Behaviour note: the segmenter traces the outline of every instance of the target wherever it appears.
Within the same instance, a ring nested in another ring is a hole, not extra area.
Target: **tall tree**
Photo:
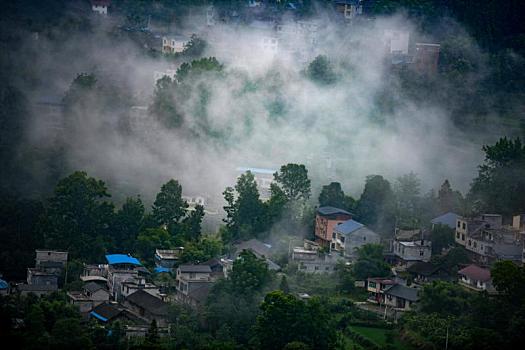
[[[172,234],[175,231],[180,220],[185,216],[188,205],[186,201],[182,197],[182,187],[177,180],[172,179],[162,186],[160,191],[157,195],[152,208],[152,213],[154,217],[159,225],[165,225]]]
[[[447,178],[439,189],[438,195],[439,209],[440,213],[444,213],[452,211],[459,213],[463,213],[463,197],[461,192],[453,190]]]
[[[385,277],[390,275],[390,266],[384,262],[383,255],[383,246],[379,244],[367,244],[357,249],[357,260],[353,267],[353,272],[356,278],[364,280],[369,277]]]
[[[314,82],[321,85],[329,85],[333,84],[337,81],[337,77],[333,66],[327,56],[319,55],[309,64],[306,70],[306,76]]]
[[[394,221],[395,221],[394,195],[389,182],[380,175],[371,175],[366,178],[365,187],[361,196],[357,203],[356,212],[360,221],[368,225],[372,225],[390,232],[393,232]]]
[[[268,270],[268,266],[265,260],[257,258],[251,251],[245,251],[241,252],[238,258],[234,261],[231,276],[232,288],[234,293],[244,295],[253,295],[253,292],[261,290],[270,279],[270,275]]]
[[[77,171],[60,181],[54,190],[54,196],[50,199],[45,215],[39,225],[45,236],[46,245],[55,249],[64,249],[69,251],[72,257],[78,257],[96,261],[102,258],[105,242],[109,242],[111,235],[110,228],[114,218],[114,207],[112,203],[104,200],[110,196],[103,181],[90,177],[84,172]],[[91,249],[85,249],[88,245]]]
[[[341,188],[340,182],[332,182],[328,185],[323,186],[318,200],[319,202],[319,206],[331,206],[343,209],[350,211],[354,210],[355,201],[351,196],[346,196],[344,192]]]
[[[296,164],[290,163],[285,165],[281,166],[280,171],[274,174],[274,180],[279,185],[289,201],[306,200],[310,197],[311,189],[311,182],[308,176],[308,171],[303,164]]]
[[[144,206],[140,197],[135,198],[127,197],[123,205],[116,213],[114,221],[112,225],[113,229],[114,247],[116,251],[129,252],[132,248],[137,237],[143,226],[145,210]]]
[[[410,229],[419,227],[421,223],[420,212],[421,203],[420,192],[420,181],[416,174],[411,173],[398,177],[395,186],[395,195],[397,203],[397,226]]]
[[[485,161],[479,168],[478,176],[473,181],[469,195],[471,201],[474,201],[475,210],[480,211],[487,211],[510,215],[525,211],[525,197],[521,194],[525,192],[525,178],[523,175],[525,172],[525,147],[519,138],[512,140],[504,137],[491,146],[486,145],[482,147],[485,154]]]

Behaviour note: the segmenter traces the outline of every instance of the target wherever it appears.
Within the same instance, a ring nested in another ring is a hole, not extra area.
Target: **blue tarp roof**
[[[254,174],[258,173],[261,174],[266,174],[273,175],[276,171],[277,170],[259,168],[245,167],[238,167],[236,170],[244,173],[245,172],[249,171]]]
[[[336,226],[335,226],[334,230],[342,234],[350,234],[354,232],[363,227],[364,227],[364,225],[354,220],[348,220]]]
[[[130,264],[139,266],[143,265],[139,262],[139,260],[129,255],[121,254],[109,254],[111,255],[106,255],[106,258],[108,262],[108,264],[112,265],[115,264]]]
[[[456,226],[456,222],[458,215],[452,212],[448,212],[431,220],[431,223],[436,224],[440,224],[448,226],[451,228],[455,228]]]
[[[104,322],[107,322],[108,320],[108,319],[100,315],[93,311],[91,311],[90,314],[91,315]]]
[[[1,279],[0,280],[0,289],[8,289],[9,285],[5,280]]]
[[[172,271],[168,268],[162,267],[156,267],[154,270],[155,273],[168,273]]]

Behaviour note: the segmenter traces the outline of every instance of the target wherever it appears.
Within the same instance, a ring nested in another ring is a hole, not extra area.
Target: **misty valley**
[[[266,350],[459,349],[521,349],[525,341],[525,21],[522,1],[356,0],[21,0],[2,4],[0,20],[0,340],[23,349],[262,349]]]

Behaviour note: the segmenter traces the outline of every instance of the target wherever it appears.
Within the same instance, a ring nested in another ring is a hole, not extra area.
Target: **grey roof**
[[[236,245],[236,250],[235,257],[239,255],[243,250],[250,250],[256,255],[260,257],[263,256],[268,258],[271,254],[271,246],[264,243],[256,239],[250,239],[250,240],[242,242]]]
[[[55,261],[42,261],[40,262],[39,262],[38,266],[42,268],[62,268],[64,267],[64,263],[63,262]]]
[[[386,290],[385,291],[384,293],[388,295],[396,296],[396,297],[415,302],[415,301],[419,300],[418,291],[418,289],[404,286],[405,285],[396,284]]]
[[[180,265],[179,267],[180,271],[184,273],[187,272],[206,273],[211,273],[211,269],[209,265]]]
[[[108,320],[110,320],[116,317],[123,312],[123,309],[119,308],[118,306],[107,303],[103,303],[94,308],[92,311]]]
[[[136,305],[142,308],[155,315],[163,316],[167,316],[168,310],[168,305],[164,302],[158,298],[142,290],[138,290],[130,295],[126,299],[127,301]]]
[[[271,270],[277,271],[281,269],[281,267],[277,264],[271,260],[270,259],[266,259],[266,262],[268,266],[268,269]]]
[[[54,284],[50,285],[38,285],[32,284],[34,285],[26,284],[21,284],[16,287],[20,291],[30,291],[28,292],[35,291],[54,291],[58,290],[58,286]]]
[[[431,220],[432,225],[433,224],[438,224],[445,225],[449,227],[455,229],[458,216],[459,215],[452,212],[448,212],[435,218]]]
[[[353,215],[353,214],[345,210],[339,208],[328,206],[322,206],[324,207],[319,207],[316,212],[323,216],[327,216],[334,215],[338,214]]]
[[[364,227],[364,225],[354,220],[347,220],[347,221],[335,226],[334,231],[336,231],[341,234],[350,234]]]
[[[210,292],[212,287],[212,283],[204,283],[203,285],[198,288],[193,290],[189,293],[189,297],[193,299],[198,303],[205,303]]]
[[[433,263],[425,262],[417,262],[406,269],[409,273],[413,273],[418,274],[424,276],[430,276],[439,271],[440,270],[444,270],[442,266],[431,264]]]
[[[104,287],[99,284],[98,284],[94,282],[90,282],[86,284],[85,283],[84,288],[85,290],[91,293],[95,292],[101,289],[105,289]]]

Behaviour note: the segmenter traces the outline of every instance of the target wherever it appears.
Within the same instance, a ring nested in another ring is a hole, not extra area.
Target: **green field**
[[[406,350],[411,349],[407,344],[402,343],[395,332],[395,330],[391,330],[383,328],[368,327],[360,326],[352,326],[350,327],[353,331],[358,333],[372,341],[378,345],[382,347],[387,344],[387,332],[394,332],[393,342],[392,345],[394,349],[402,350]]]

